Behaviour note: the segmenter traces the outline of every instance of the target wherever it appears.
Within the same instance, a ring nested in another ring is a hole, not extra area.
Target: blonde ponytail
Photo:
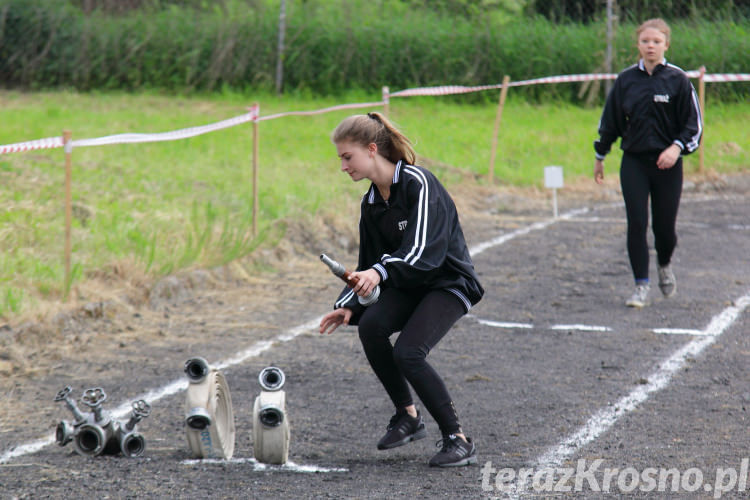
[[[335,144],[345,141],[351,141],[366,147],[373,142],[378,148],[378,153],[393,163],[403,160],[409,164],[414,164],[416,160],[416,154],[410,140],[388,120],[385,116],[378,112],[372,112],[365,115],[353,115],[345,119],[337,126],[332,135],[331,140]]]

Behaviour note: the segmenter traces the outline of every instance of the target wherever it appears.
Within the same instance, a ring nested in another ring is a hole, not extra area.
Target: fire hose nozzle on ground
[[[259,383],[264,390],[269,391],[276,391],[281,389],[285,383],[285,373],[279,368],[272,366],[271,367],[267,367],[262,370],[259,375]]]
[[[320,256],[320,260],[328,266],[332,273],[344,281],[350,288],[354,288],[358,284],[358,279],[352,276],[353,275],[340,264],[323,253]],[[380,292],[380,287],[376,286],[367,296],[358,296],[359,303],[365,307],[374,304],[378,300]]]
[[[216,369],[211,367],[203,357],[195,357],[187,360],[184,366],[184,370],[190,383],[187,390],[185,412],[185,422],[188,445],[194,457],[199,458],[220,458],[227,459],[232,457],[234,449],[235,435],[235,428],[231,397],[226,380],[222,373]]]
[[[272,366],[262,369],[259,375],[259,381],[262,391],[255,399],[253,413],[253,442],[254,456],[259,462],[273,464],[283,464],[287,462],[290,436],[289,425],[286,409],[285,392],[281,390],[285,382],[284,372],[279,367]]]
[[[55,402],[64,401],[75,418],[74,422],[70,423],[64,420],[59,422],[56,428],[56,441],[61,447],[72,441],[77,453],[84,456],[97,456],[103,454],[114,454],[121,452],[128,457],[140,456],[145,449],[145,438],[135,430],[137,423],[150,414],[150,406],[145,400],[140,400],[133,403],[133,412],[131,417],[127,422],[114,420],[110,416],[102,407],[107,398],[106,394],[103,389],[98,387],[85,390],[80,401],[91,410],[88,414],[82,413],[69,395],[73,390],[68,386],[56,394]]]

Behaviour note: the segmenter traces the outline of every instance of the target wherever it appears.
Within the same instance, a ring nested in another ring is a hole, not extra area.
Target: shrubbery
[[[542,17],[528,17],[523,14],[471,17],[458,17],[416,8],[410,3],[385,0],[378,2],[346,2],[358,6],[348,11],[338,2],[288,2],[284,81],[284,90],[333,95],[353,89],[376,92],[385,84],[393,91],[409,87],[450,84],[477,85],[500,82],[506,73],[516,80],[562,74],[604,72],[605,23],[557,23]],[[0,80],[5,87],[99,89],[161,89],[178,92],[231,90],[273,89],[276,67],[278,12],[269,2],[221,2],[221,8],[200,9],[166,2],[159,9],[144,8],[113,14],[95,10],[87,15],[80,7],[61,0],[0,0]],[[674,21],[669,59],[687,70],[706,65],[709,72],[725,73],[750,71],[750,23]],[[634,24],[622,24],[617,30],[614,72],[635,61]],[[578,86],[540,86],[518,90],[531,98],[550,95],[577,100]],[[748,84],[708,86],[711,93],[727,98],[745,98],[750,92]]]

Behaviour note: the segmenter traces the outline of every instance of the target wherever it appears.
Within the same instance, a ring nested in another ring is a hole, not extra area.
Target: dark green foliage
[[[161,89],[175,92],[274,89],[277,48],[278,3],[270,0],[224,0],[216,3],[199,0],[134,0],[120,4],[111,0],[55,0],[0,0],[0,80],[6,87],[35,88],[71,87],[79,90],[106,89]],[[562,74],[602,72],[606,40],[604,23],[555,22],[505,10],[488,10],[490,2],[447,0],[434,4],[438,10],[421,7],[421,0],[379,0],[372,3],[287,0],[287,25],[284,76],[284,90],[333,95],[356,89],[377,94],[385,84],[393,91],[416,86],[493,84],[500,82],[507,73],[514,81]],[[667,57],[686,70],[706,65],[710,73],[747,72],[750,67],[750,23],[742,20],[714,22],[689,20],[672,22],[673,43]],[[614,72],[635,61],[634,32],[637,23],[622,24],[617,30]],[[520,88],[512,92],[533,99],[550,96],[567,100],[580,100],[577,84]],[[708,86],[711,94],[741,98],[750,92],[748,84]],[[106,5],[130,5],[132,9],[107,9]],[[467,96],[463,99],[483,99],[478,96]]]
[[[650,18],[661,17],[669,21],[711,19],[732,19],[738,16],[747,17],[750,13],[750,0],[617,0],[613,2],[613,7],[620,20],[637,23]],[[526,8],[527,13],[538,14],[554,21],[569,21],[589,23],[601,18],[602,6],[606,4],[606,0],[532,0],[527,3]]]

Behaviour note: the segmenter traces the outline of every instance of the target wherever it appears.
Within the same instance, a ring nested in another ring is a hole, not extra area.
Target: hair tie
[[[374,120],[380,123],[380,121],[378,117],[374,113],[370,112],[368,112],[367,115],[369,118]]]

